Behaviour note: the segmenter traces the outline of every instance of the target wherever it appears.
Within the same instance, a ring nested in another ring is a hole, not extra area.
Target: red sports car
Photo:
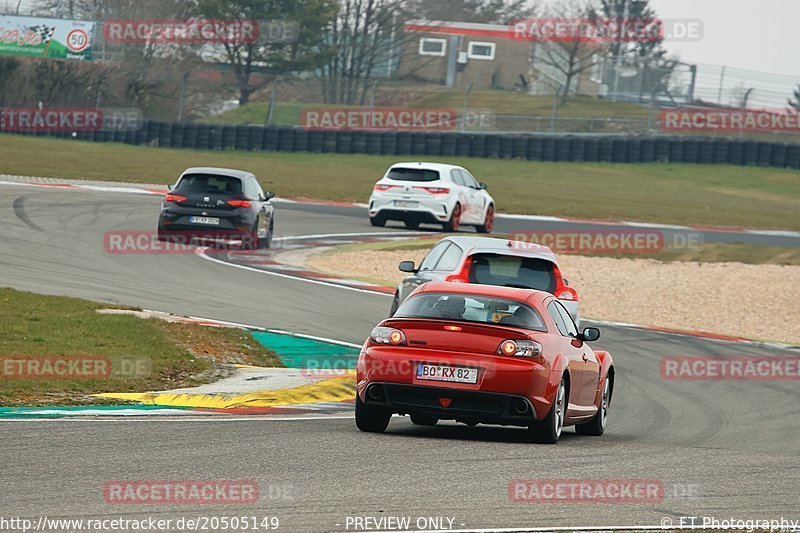
[[[588,327],[579,333],[569,313],[553,295],[543,291],[461,283],[431,282],[419,287],[403,302],[393,317],[383,321],[374,329],[362,348],[357,367],[356,425],[361,431],[384,432],[393,413],[410,416],[413,424],[434,425],[441,419],[455,420],[472,426],[479,423],[525,426],[532,441],[547,443],[557,442],[564,426],[574,425],[578,434],[599,436],[604,432],[614,385],[614,369],[611,355],[604,351],[594,351],[585,343],[599,339],[600,330]]]

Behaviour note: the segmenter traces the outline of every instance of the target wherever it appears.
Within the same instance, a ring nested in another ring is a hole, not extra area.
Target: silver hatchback
[[[392,316],[402,301],[418,286],[429,281],[443,281],[471,283],[543,290],[555,295],[567,309],[579,326],[578,293],[561,274],[555,254],[546,246],[510,240],[485,237],[453,236],[442,239],[429,252],[418,267],[411,261],[402,261],[399,266],[400,270],[410,274],[400,283],[395,294],[391,309]]]

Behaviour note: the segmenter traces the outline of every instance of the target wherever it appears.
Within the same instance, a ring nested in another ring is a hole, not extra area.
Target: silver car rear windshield
[[[393,318],[420,318],[470,322],[517,327],[546,332],[546,328],[540,314],[533,308],[521,302],[497,297],[442,293],[422,293],[409,298],[402,303]]]
[[[489,253],[480,253],[472,256],[469,277],[471,283],[534,289],[553,293],[556,288],[556,277],[553,263],[544,259],[513,256]]]
[[[425,169],[403,168],[394,168],[389,171],[387,176],[390,180],[420,182],[427,182],[436,181],[440,179],[439,171]]]

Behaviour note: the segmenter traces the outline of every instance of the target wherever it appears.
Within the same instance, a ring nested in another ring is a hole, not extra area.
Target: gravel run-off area
[[[623,259],[569,255],[560,255],[559,261],[562,272],[579,294],[582,317],[587,318],[704,332],[800,345],[800,267],[765,264],[665,262],[649,259]],[[306,266],[325,272],[345,276],[381,280],[388,285],[395,285],[405,276],[396,267],[401,260],[414,260],[419,264],[427,250],[399,251],[334,251],[310,256],[305,259]]]

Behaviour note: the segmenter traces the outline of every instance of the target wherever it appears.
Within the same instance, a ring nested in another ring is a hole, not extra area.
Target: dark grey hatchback
[[[272,192],[264,193],[256,177],[250,173],[237,170],[207,167],[188,168],[166,195],[160,211],[158,226],[158,240],[187,242],[194,240],[224,242],[232,239],[241,241],[241,249],[270,248],[274,229],[274,209],[269,200],[275,196]]]

